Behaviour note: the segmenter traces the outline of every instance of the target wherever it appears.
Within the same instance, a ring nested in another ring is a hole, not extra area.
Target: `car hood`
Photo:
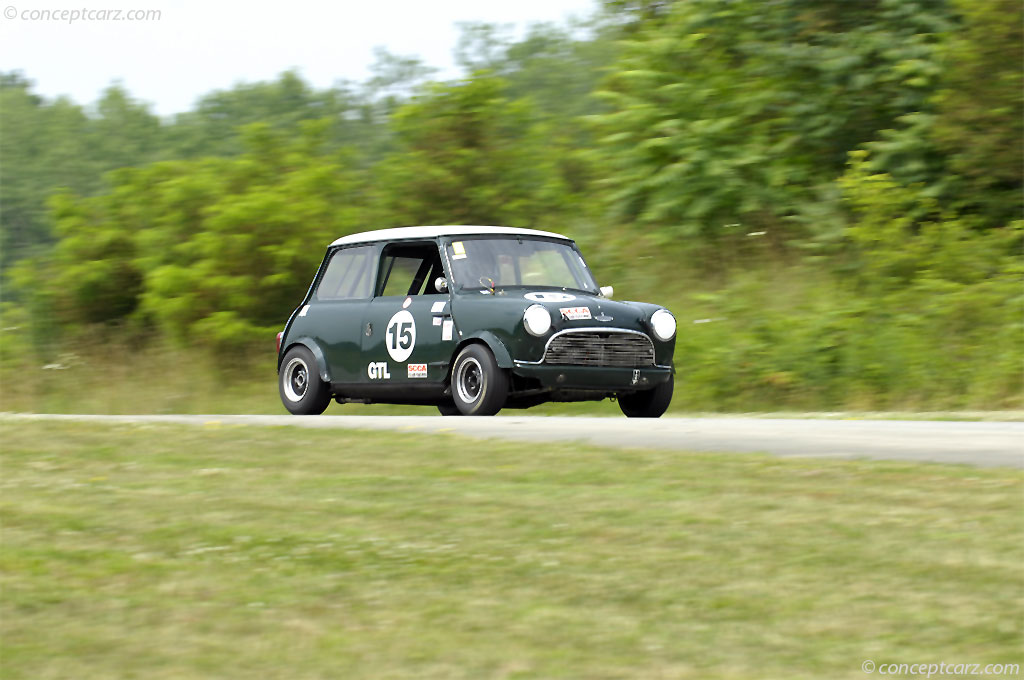
[[[646,318],[645,310],[633,303],[612,300],[599,296],[584,294],[564,294],[575,299],[547,299],[548,294],[541,293],[539,298],[524,298],[524,309],[532,304],[539,304],[547,308],[551,315],[556,330],[577,327],[595,327],[626,328],[636,330],[646,330]]]
[[[648,332],[647,320],[654,311],[660,308],[656,305],[612,300],[601,296],[577,292],[534,291],[518,289],[503,289],[492,295],[475,293],[461,296],[464,309],[469,307],[482,312],[485,307],[490,314],[508,315],[518,322],[526,308],[536,304],[547,308],[552,318],[554,331],[576,328],[620,328]]]

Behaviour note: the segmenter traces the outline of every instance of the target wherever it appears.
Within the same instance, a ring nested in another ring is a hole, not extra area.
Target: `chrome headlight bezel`
[[[547,308],[539,304],[535,304],[526,308],[523,315],[523,322],[525,330],[532,335],[536,337],[541,337],[547,334],[551,330],[553,322],[551,314]]]
[[[672,339],[675,335],[677,331],[677,323],[675,317],[666,309],[660,309],[653,313],[650,320],[650,325],[654,335],[659,340],[664,342]]]

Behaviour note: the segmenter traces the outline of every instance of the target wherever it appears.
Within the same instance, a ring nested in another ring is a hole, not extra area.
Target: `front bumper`
[[[543,388],[616,391],[623,390],[643,390],[650,389],[669,380],[674,373],[671,366],[659,366],[636,368],[542,364],[516,361],[512,370],[514,374],[524,378],[537,380]]]

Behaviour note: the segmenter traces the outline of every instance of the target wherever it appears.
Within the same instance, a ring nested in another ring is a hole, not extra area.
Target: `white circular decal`
[[[388,352],[393,360],[400,363],[406,361],[414,349],[416,338],[416,328],[414,318],[410,312],[403,310],[395,314],[388,323],[385,335],[385,344]]]
[[[523,295],[526,299],[537,302],[549,302],[556,303],[567,302],[575,300],[575,296],[567,293],[549,292],[534,292]]]

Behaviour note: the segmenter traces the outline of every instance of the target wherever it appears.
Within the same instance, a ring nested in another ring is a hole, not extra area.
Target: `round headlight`
[[[677,326],[674,316],[667,310],[662,309],[655,312],[651,318],[651,325],[655,335],[660,341],[666,341],[670,339],[675,335]]]
[[[534,304],[527,308],[524,313],[524,325],[527,331],[533,335],[537,336],[541,336],[545,334],[550,330],[552,323],[552,319],[550,314],[546,308],[538,304]]]

